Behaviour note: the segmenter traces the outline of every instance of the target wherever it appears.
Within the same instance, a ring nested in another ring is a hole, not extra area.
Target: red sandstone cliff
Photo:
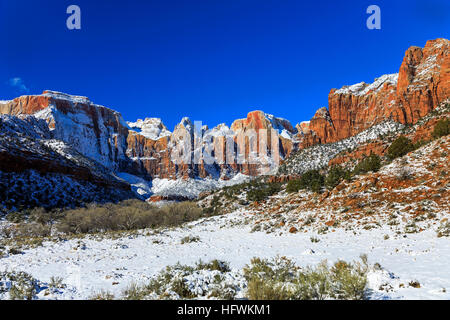
[[[210,130],[205,126],[201,129],[203,136],[194,131],[194,125],[188,118],[184,118],[175,128],[173,132],[168,131],[159,119],[149,118],[126,124],[119,112],[95,104],[85,97],[74,96],[52,91],[44,91],[43,95],[23,96],[7,102],[0,103],[0,113],[12,115],[32,115],[36,118],[45,120],[52,133],[52,138],[63,141],[85,156],[95,160],[113,171],[125,171],[148,179],[155,178],[192,178],[196,177],[229,178],[239,172],[250,175],[260,175],[263,165],[249,163],[250,151],[249,138],[244,136],[254,129],[258,139],[261,129],[268,130],[267,139],[262,139],[270,150],[273,137],[282,158],[288,156],[295,146],[292,139],[296,131],[287,120],[277,118],[259,111],[250,112],[246,119],[236,120],[231,129],[223,124]],[[244,153],[244,162],[228,158],[226,153],[230,150]],[[215,163],[208,162],[204,155],[205,151],[215,157]],[[239,139],[242,135],[245,139],[241,147]],[[271,129],[277,130],[272,138]],[[177,150],[182,153],[176,160]],[[257,149],[260,140],[256,139]]]
[[[41,95],[20,97],[8,102],[0,103],[0,113],[14,115],[31,114],[46,121],[55,139],[61,140],[70,145],[83,155],[93,159],[114,171],[124,171],[147,178],[229,177],[239,172],[251,175],[259,175],[265,165],[249,163],[248,159],[255,153],[261,159],[259,151],[262,142],[269,151],[273,145],[278,149],[281,159],[288,157],[295,150],[316,144],[334,142],[354,135],[388,119],[403,123],[414,123],[450,96],[450,72],[449,41],[445,39],[429,40],[424,48],[412,47],[407,50],[398,74],[385,75],[378,78],[371,84],[361,83],[329,91],[328,107],[320,108],[309,122],[304,122],[293,128],[289,121],[258,111],[249,112],[247,118],[234,121],[230,128],[223,124],[210,130],[206,127],[200,128],[205,137],[198,137],[189,119],[185,118],[170,133],[159,119],[150,118],[133,123],[125,123],[120,113],[93,103],[87,98],[46,91]],[[244,154],[244,161],[226,159],[227,150],[235,150]],[[180,157],[183,161],[174,161],[172,151],[180,149],[186,150]],[[216,162],[211,164],[203,156],[206,151],[214,155]],[[253,130],[256,134],[256,146],[246,134]],[[260,139],[260,129],[268,130],[265,139]],[[272,128],[277,132],[271,136]],[[240,134],[244,135],[241,145]]]
[[[360,83],[350,86],[346,86],[338,90],[332,89],[329,94],[328,101],[328,110],[321,107],[309,124],[307,133],[300,137],[302,146],[309,146],[314,144],[334,142],[354,135],[374,125],[389,119],[405,124],[412,124],[432,110],[442,102],[450,97],[450,42],[446,39],[429,40],[423,49],[418,47],[411,47],[406,52],[398,74],[386,75],[376,79],[373,84]]]

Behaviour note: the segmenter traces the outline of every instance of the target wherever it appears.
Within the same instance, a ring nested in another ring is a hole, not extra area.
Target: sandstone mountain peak
[[[218,124],[215,128],[214,126],[214,129],[219,130],[226,129],[224,130],[229,130],[229,128],[226,123],[222,123]]]
[[[235,131],[240,130],[244,130],[253,129],[255,130],[272,128],[280,131],[285,130],[291,133],[296,133],[296,131],[288,120],[281,118],[275,117],[274,115],[268,114],[260,110],[256,110],[248,113],[247,118],[235,120],[232,124],[230,128]]]
[[[242,132],[275,129],[282,159],[286,158],[294,151],[318,144],[323,144],[339,141],[356,135],[378,124],[388,121],[392,121],[403,124],[414,124],[450,96],[450,73],[449,42],[446,38],[427,41],[425,48],[413,47],[407,49],[398,73],[387,74],[377,78],[370,85],[363,82],[350,86],[331,90],[328,97],[328,107],[321,107],[311,120],[302,122],[293,127],[288,120],[257,110],[249,112],[246,118],[235,120],[230,127],[223,123],[210,130],[205,124],[202,128],[202,133],[209,132],[208,138],[212,141],[214,153],[221,154],[226,146],[224,142],[227,136]],[[71,146],[84,156],[90,158],[114,171],[126,172],[149,179],[155,178],[204,177],[225,177],[230,178],[239,173],[257,175],[261,173],[257,166],[219,161],[213,165],[185,163],[176,165],[171,158],[171,151],[180,145],[180,138],[187,133],[191,134],[192,151],[199,137],[193,138],[194,123],[185,116],[171,133],[159,118],[148,118],[126,123],[119,112],[93,103],[87,97],[66,94],[56,91],[46,90],[40,95],[31,95],[19,97],[10,101],[0,101],[0,113],[15,116],[29,115],[44,121],[48,126],[51,138],[59,140]]]
[[[345,86],[339,90],[331,89],[328,98],[328,110],[320,108],[309,124],[309,133],[300,137],[300,145],[304,147],[316,144],[333,142],[353,136],[367,129],[388,119],[404,124],[414,124],[450,96],[450,59],[449,50],[450,44],[449,40],[442,38],[428,41],[424,48],[414,46],[407,49],[398,73],[384,75],[375,79],[371,85],[363,82],[350,86]]]
[[[131,130],[135,131],[149,139],[156,140],[160,139],[161,137],[170,136],[171,133],[164,124],[160,118],[146,118],[143,120],[139,119],[135,122],[127,122],[127,123]]]
[[[56,91],[50,90],[44,90],[42,94],[44,96],[53,98],[58,99],[63,99],[75,102],[82,103],[90,103],[90,99],[88,97],[82,96],[73,95]]]
[[[392,85],[396,86],[398,78],[398,72],[393,74],[386,74],[379,77],[375,79],[373,83],[369,84],[362,82],[349,86],[345,86],[338,90],[334,91],[334,94],[351,94],[357,96],[364,95],[370,92],[377,92],[382,89],[385,84]]]

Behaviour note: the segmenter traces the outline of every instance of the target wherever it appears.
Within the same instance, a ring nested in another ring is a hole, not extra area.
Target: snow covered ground
[[[341,259],[348,261],[357,260],[360,254],[367,254],[371,265],[378,262],[384,269],[371,272],[368,277],[373,299],[450,299],[450,293],[450,245],[448,237],[438,238],[432,229],[419,233],[398,236],[388,228],[363,230],[356,232],[340,229],[321,235],[311,231],[295,233],[279,233],[251,232],[252,225],[244,222],[252,216],[244,212],[235,212],[230,214],[193,222],[179,228],[162,230],[158,232],[143,230],[137,234],[114,239],[97,239],[93,236],[89,239],[74,239],[55,243],[46,241],[43,246],[28,250],[16,255],[4,255],[0,260],[0,271],[24,271],[43,282],[48,283],[52,277],[61,277],[67,288],[49,293],[44,290],[37,295],[43,299],[87,299],[100,292],[109,292],[120,298],[124,289],[132,283],[145,284],[152,276],[167,266],[178,263],[192,265],[200,259],[207,262],[213,259],[228,261],[233,270],[231,280],[241,284],[240,271],[253,257],[270,258],[279,255],[293,259],[299,266],[314,265],[325,259],[331,262]],[[199,237],[200,241],[182,244],[181,239],[190,235]],[[191,286],[199,285],[201,279],[191,278],[187,280]],[[420,289],[408,285],[412,281],[420,282]],[[319,238],[320,242],[312,242],[311,237]],[[389,239],[385,240],[385,235],[389,235]]]
[[[226,186],[231,186],[249,181],[252,177],[239,173],[229,180],[215,179],[205,178],[207,179],[162,179],[156,178],[152,180],[151,192],[156,195],[169,196],[182,196],[188,198],[196,198],[201,192],[214,190],[222,188]]]
[[[141,178],[121,171],[117,176],[129,183],[132,187],[133,192],[147,199],[152,195],[167,196],[179,196],[191,199],[198,197],[201,192],[214,190],[242,183],[249,181],[252,177],[239,173],[229,180],[205,178],[207,179],[162,179],[156,178],[151,181],[147,181]]]

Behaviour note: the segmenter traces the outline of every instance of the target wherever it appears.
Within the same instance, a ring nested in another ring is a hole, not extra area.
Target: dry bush
[[[196,236],[192,236],[188,235],[190,236],[186,236],[181,239],[180,243],[183,244],[189,243],[198,242],[200,241],[200,237]]]
[[[93,205],[83,208],[66,211],[64,216],[57,225],[59,232],[76,234],[81,233],[92,233],[125,230],[132,230],[163,226],[175,226],[201,218],[204,212],[194,203],[188,202],[175,203],[159,208],[151,204],[136,200],[128,200],[115,204]]]
[[[450,222],[442,222],[437,231],[438,238],[439,237],[450,237]]]
[[[411,180],[414,176],[412,169],[408,167],[402,166],[403,167],[399,167],[395,172],[396,179],[399,181],[402,181]]]
[[[15,239],[16,238],[38,238],[47,237],[51,235],[51,226],[37,223],[33,222],[28,223],[26,222],[22,222],[14,225],[3,228],[0,231],[0,236],[6,239],[7,238]]]
[[[179,225],[183,223],[199,219],[203,216],[203,210],[193,203],[191,202],[183,202],[171,204],[161,208],[162,212],[162,217],[163,219],[162,224],[168,226],[174,226]]]

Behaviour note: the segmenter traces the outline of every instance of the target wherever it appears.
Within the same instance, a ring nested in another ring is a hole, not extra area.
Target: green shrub
[[[309,190],[315,192],[320,192],[324,184],[324,178],[318,170],[311,170],[306,172],[298,179],[289,181],[285,190],[290,193],[297,192],[301,189]]]
[[[63,279],[60,277],[56,277],[52,276],[48,285],[49,287],[50,288],[55,290],[60,289],[66,288],[66,286],[63,282]]]
[[[296,179],[294,180],[289,180],[286,187],[286,191],[289,193],[294,193],[299,191],[302,187],[300,180]]]
[[[228,263],[223,261],[215,260],[206,263],[200,261],[193,267],[177,263],[176,265],[167,267],[152,278],[147,285],[139,286],[136,284],[132,284],[124,291],[123,298],[129,300],[156,299],[192,299],[198,297],[214,298],[231,300],[235,298],[237,292],[237,288],[229,284],[223,283],[225,278],[224,274],[230,271]],[[213,281],[208,283],[201,292],[195,292],[195,288],[189,288],[187,282],[186,278],[202,272],[202,270],[214,271],[214,276]]]
[[[29,274],[25,272],[9,272],[0,272],[0,293],[9,292],[9,300],[32,300],[35,296],[39,288],[38,281]]]
[[[98,293],[93,295],[90,299],[93,300],[114,300],[115,298],[115,296],[111,293],[107,291],[102,291]]]
[[[292,261],[286,258],[278,258],[271,260],[257,258],[253,258],[250,263],[243,270],[245,278],[247,282],[247,297],[252,300],[287,300],[293,298],[293,292],[284,284],[293,280],[298,269]]]
[[[256,182],[252,182],[248,183],[247,200],[252,202],[256,201],[259,202],[264,200],[270,196],[271,196],[277,193],[281,190],[281,184],[279,183],[270,183],[260,182],[254,181]]]
[[[350,171],[344,169],[337,165],[334,165],[329,171],[325,179],[325,186],[330,190],[336,187],[341,181],[345,179],[348,180],[350,179],[351,175]]]
[[[440,119],[436,124],[433,131],[433,136],[434,138],[438,138],[450,134],[450,119],[446,118],[444,119]]]
[[[211,271],[216,270],[222,272],[227,272],[231,271],[229,264],[225,261],[215,259],[207,263],[203,263],[200,259],[197,263],[195,268],[198,270],[209,270]]]
[[[247,295],[250,300],[289,300],[291,297],[291,292],[283,287],[281,284],[266,281],[259,278],[253,278],[248,281],[247,288]]]
[[[337,261],[330,270],[334,294],[334,297],[338,299],[355,300],[361,300],[366,298],[367,274],[368,270],[366,258],[362,256],[363,262],[361,263],[350,264],[344,261]]]
[[[329,298],[333,298],[332,286],[330,274],[326,261],[323,261],[315,267],[307,267],[304,272],[301,272],[298,276],[296,280],[296,287],[294,293],[295,299],[300,300],[323,300]]]
[[[276,299],[320,300],[325,299],[351,299],[358,300],[367,298],[367,278],[368,268],[366,256],[361,256],[362,262],[348,263],[344,261],[338,261],[330,269],[325,261],[319,264],[315,267],[299,268],[290,260],[286,258],[278,258],[271,261],[256,258],[252,259],[250,266],[244,267],[244,275],[248,283],[247,296],[251,300],[267,299],[265,300]]]
[[[377,172],[381,167],[381,160],[379,156],[375,154],[371,153],[370,156],[363,159],[357,164],[353,171],[353,174],[357,175],[359,174],[363,174],[369,172]]]
[[[401,157],[414,150],[415,148],[414,144],[407,138],[405,136],[401,136],[394,140],[388,149],[387,153],[387,157],[392,160],[396,158]]]
[[[176,293],[182,298],[190,299],[195,297],[194,293],[190,291],[186,283],[183,279],[178,278],[173,280],[170,286],[170,290],[171,290]]]
[[[414,145],[413,143],[413,150],[416,150],[430,142],[431,141],[420,139],[422,140],[418,140]]]

